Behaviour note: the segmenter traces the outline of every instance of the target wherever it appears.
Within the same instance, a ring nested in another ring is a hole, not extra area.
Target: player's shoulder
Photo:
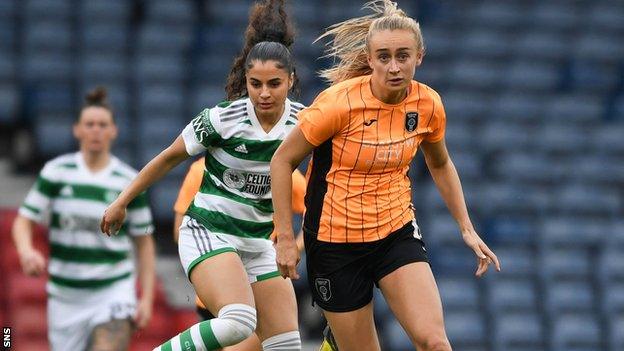
[[[441,97],[439,93],[434,89],[428,85],[418,81],[414,80],[413,79],[412,84],[413,87],[410,95],[415,98],[422,99],[426,99],[435,101],[437,103],[441,102]]]
[[[42,169],[41,174],[49,176],[55,175],[69,170],[74,170],[78,169],[77,153],[68,153],[56,157],[47,161]]]
[[[361,85],[365,81],[367,76],[362,76],[349,79],[332,85],[321,92],[316,98],[311,106],[321,108],[325,111],[341,112],[349,110],[348,96],[352,91],[360,89]]]
[[[219,103],[211,109],[211,117],[219,119],[218,121],[225,122],[241,117],[246,116],[248,112],[247,109],[248,98],[241,98],[241,99],[230,101],[223,101]]]

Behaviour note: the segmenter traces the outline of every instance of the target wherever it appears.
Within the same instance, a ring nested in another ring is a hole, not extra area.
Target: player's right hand
[[[44,273],[46,266],[45,257],[37,250],[33,248],[19,252],[19,257],[21,266],[24,273],[29,276],[38,276]]]
[[[300,259],[300,256],[294,236],[292,232],[288,235],[276,236],[274,240],[274,244],[276,252],[276,262],[280,273],[284,278],[299,279],[299,275],[297,271],[297,265]]]

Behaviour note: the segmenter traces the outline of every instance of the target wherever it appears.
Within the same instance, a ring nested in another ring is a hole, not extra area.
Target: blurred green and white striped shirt
[[[129,236],[150,235],[153,231],[152,217],[145,193],[141,194],[128,206],[127,219],[117,236],[109,237],[101,233],[99,224],[105,209],[133,179],[137,173],[134,169],[112,156],[108,166],[104,169],[94,173],[87,168],[81,152],[60,156],[46,163],[34,185],[31,189],[19,211],[21,215],[49,227],[50,255],[48,270],[50,277],[47,290],[52,296],[56,290],[64,288],[94,289],[108,286],[119,280],[132,277],[134,272],[133,246]]]

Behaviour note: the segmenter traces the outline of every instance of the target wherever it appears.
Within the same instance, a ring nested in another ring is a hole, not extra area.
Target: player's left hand
[[[134,315],[133,319],[137,329],[142,329],[146,327],[151,319],[152,315],[153,304],[151,300],[144,299],[140,299],[136,309],[135,315]]]
[[[497,271],[501,270],[499,261],[497,257],[494,253],[485,243],[476,232],[474,229],[466,229],[462,231],[462,237],[467,246],[469,246],[475,253],[477,257],[478,263],[478,267],[475,273],[476,277],[480,277],[489,269],[489,265],[493,263]]]

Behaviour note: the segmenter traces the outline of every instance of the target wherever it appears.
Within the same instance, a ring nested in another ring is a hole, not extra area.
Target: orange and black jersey
[[[413,207],[411,203],[411,185],[408,176],[408,167],[422,141],[437,142],[444,138],[446,119],[444,109],[439,95],[434,90],[421,83],[412,80],[408,96],[401,103],[394,105],[384,103],[373,96],[370,86],[370,76],[362,76],[339,83],[323,91],[311,106],[299,113],[299,127],[308,141],[315,146],[308,173],[308,188],[305,201],[307,210],[304,221],[304,230],[317,235],[317,240],[329,242],[369,242],[382,239],[414,219]]]

